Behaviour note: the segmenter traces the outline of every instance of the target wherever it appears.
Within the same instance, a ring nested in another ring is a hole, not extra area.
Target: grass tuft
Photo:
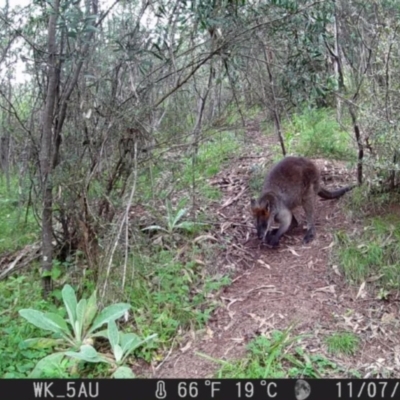
[[[328,351],[333,354],[343,354],[349,356],[354,355],[358,348],[359,344],[359,339],[356,335],[351,332],[342,332],[340,333],[335,333],[326,338],[325,341],[328,347]]]
[[[335,256],[347,279],[354,284],[360,284],[368,280],[370,281],[369,286],[379,289],[390,290],[400,290],[400,219],[398,215],[388,215],[384,217],[376,217],[365,220],[366,224],[363,230],[354,234],[339,231],[335,234],[338,245]]]

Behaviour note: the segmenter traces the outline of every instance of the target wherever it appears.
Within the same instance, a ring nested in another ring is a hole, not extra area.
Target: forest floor
[[[148,372],[150,376],[160,378],[208,378],[213,376],[222,365],[210,359],[232,361],[244,357],[247,343],[259,335],[268,335],[275,330],[284,330],[294,323],[291,335],[309,335],[302,339],[301,346],[309,354],[322,354],[342,367],[341,371],[358,370],[362,376],[379,375],[385,371],[397,375],[400,370],[400,337],[395,317],[398,313],[398,303],[394,301],[389,302],[376,299],[365,289],[348,285],[337,266],[332,265],[331,250],[335,245],[333,233],[340,230],[348,232],[363,228],[361,222],[353,219],[344,209],[345,197],[338,200],[317,202],[317,238],[307,246],[302,244],[304,229],[301,225],[282,239],[279,249],[270,249],[257,239],[249,206],[251,194],[249,182],[253,164],[266,164],[271,157],[268,153],[276,142],[275,138],[261,133],[258,121],[253,121],[247,125],[246,140],[246,153],[231,160],[230,165],[213,178],[212,183],[221,187],[223,198],[213,211],[217,226],[214,236],[223,239],[226,247],[216,258],[214,267],[222,271],[235,269],[231,285],[218,294],[220,305],[209,321],[206,328],[200,332],[189,332],[183,339],[178,348],[167,355],[163,362]],[[320,159],[316,159],[326,187],[339,187],[354,181],[354,173],[345,169],[345,163]],[[331,355],[323,338],[330,334],[351,330],[360,340],[359,350],[352,356]],[[303,209],[294,212],[299,221],[305,222]],[[342,371],[335,376],[346,376]]]

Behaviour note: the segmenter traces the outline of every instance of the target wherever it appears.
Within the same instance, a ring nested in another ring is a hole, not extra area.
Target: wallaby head
[[[268,222],[275,217],[272,215],[274,210],[275,198],[273,194],[267,193],[261,197],[257,200],[253,199],[251,201],[251,207],[253,216],[255,220],[255,225],[257,230],[257,234],[259,239],[263,239],[267,233],[269,226]]]

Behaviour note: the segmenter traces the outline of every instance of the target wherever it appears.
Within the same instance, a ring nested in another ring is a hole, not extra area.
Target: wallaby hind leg
[[[289,230],[293,229],[299,226],[299,224],[297,220],[294,215],[295,214],[292,214],[292,218],[290,228],[289,226]]]
[[[303,243],[306,244],[310,242],[315,238],[316,232],[314,218],[314,199],[315,197],[312,193],[303,203],[303,207],[306,215],[307,225],[307,230],[305,235],[303,239]]]
[[[277,215],[277,219],[280,223],[280,227],[276,230],[276,229],[273,230],[270,235],[267,235],[266,242],[270,245],[274,247],[278,246],[280,238],[288,231],[291,226],[293,216],[290,210],[285,208],[280,210],[279,214]]]

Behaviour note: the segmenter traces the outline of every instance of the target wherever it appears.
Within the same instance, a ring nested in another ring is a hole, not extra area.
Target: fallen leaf
[[[395,321],[396,319],[395,315],[391,313],[384,313],[381,318],[381,322],[385,324],[387,324]]]
[[[379,275],[376,275],[368,278],[366,281],[370,283],[370,282],[374,282],[378,280],[385,275],[383,274]]]
[[[225,230],[229,228],[232,224],[229,220],[228,222],[224,222],[221,226],[220,232],[222,235],[225,231]]]
[[[181,352],[184,353],[191,348],[192,343],[193,342],[189,341],[188,342],[185,346],[180,349]]]
[[[332,268],[334,270],[335,274],[338,274],[336,275],[341,276],[341,274],[339,270],[339,267],[337,265],[333,265]]]
[[[325,287],[319,288],[314,290],[314,292],[322,292],[335,294],[335,285],[330,285]]]
[[[321,249],[322,250],[329,249],[333,247],[334,246],[334,242],[332,241],[329,245]]]
[[[288,246],[287,250],[288,249],[293,255],[300,257],[300,255],[292,248]]]
[[[233,325],[236,321],[234,319],[230,319],[232,320],[223,328],[225,332],[226,331],[229,330]]]
[[[356,299],[360,298],[358,297],[365,298],[367,293],[366,293],[365,289],[366,283],[365,280],[360,286],[359,290],[357,294]]]
[[[206,326],[206,333],[208,338],[211,339],[213,338],[214,334],[214,333],[209,326]]]
[[[195,243],[196,243],[200,241],[207,240],[207,239],[217,241],[218,243],[218,239],[211,235],[202,235],[197,237],[192,241]]]
[[[266,263],[262,260],[260,260],[260,259],[256,261],[262,266],[268,269],[271,269],[271,266],[270,265]]]

